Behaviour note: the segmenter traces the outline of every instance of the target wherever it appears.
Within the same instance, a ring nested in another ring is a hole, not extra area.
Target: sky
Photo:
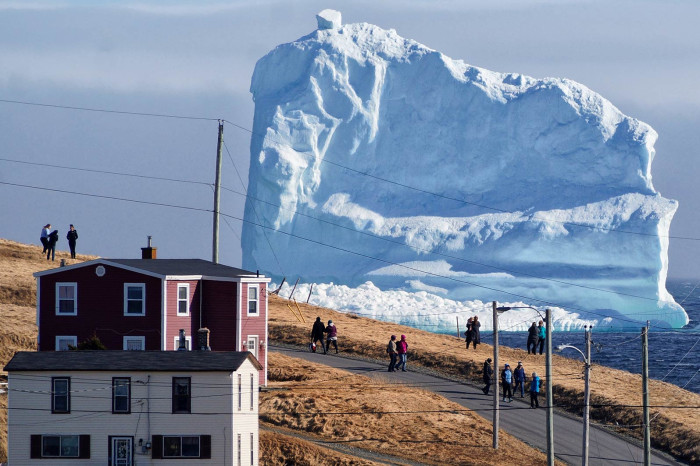
[[[224,120],[224,147],[219,260],[226,265],[241,266],[240,235],[244,198],[239,194],[248,183],[249,148],[254,108],[249,86],[256,61],[279,44],[294,40],[316,29],[315,14],[328,7],[342,11],[344,23],[368,21],[470,64],[500,72],[515,72],[537,77],[564,77],[577,81],[602,94],[624,113],[650,124],[659,134],[652,171],[655,188],[666,198],[679,200],[679,208],[671,226],[669,277],[700,278],[700,205],[700,162],[695,149],[700,146],[700,28],[700,2],[651,0],[429,1],[247,1],[225,2],[193,1],[0,1],[0,238],[38,244],[41,227],[49,222],[60,233],[59,250],[67,250],[66,233],[71,222],[79,232],[78,252],[116,258],[138,258],[150,234],[161,258],[211,258],[213,190],[219,118]],[[86,111],[76,108],[122,112]]]

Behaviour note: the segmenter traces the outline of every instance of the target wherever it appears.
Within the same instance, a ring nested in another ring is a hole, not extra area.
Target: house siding
[[[145,335],[146,350],[161,350],[161,337],[160,333],[162,288],[160,279],[147,275],[103,264],[106,273],[101,278],[96,275],[95,270],[99,263],[94,266],[74,269],[43,276],[39,282],[40,289],[37,293],[39,311],[40,351],[55,351],[55,336],[60,335],[76,335],[79,342],[91,337],[94,332],[108,349],[123,350],[123,335]],[[55,315],[56,286],[58,282],[77,282],[77,316]],[[144,283],[146,288],[145,316],[124,316],[124,283]]]
[[[166,304],[165,308],[167,313],[166,324],[166,347],[162,350],[171,350],[176,349],[174,346],[174,338],[179,335],[179,329],[185,329],[186,335],[191,337],[192,349],[196,343],[196,333],[199,328],[200,318],[200,280],[167,280],[166,285]],[[189,284],[189,294],[190,310],[189,315],[178,315],[178,285]]]
[[[250,348],[241,348],[241,350],[247,350],[254,354],[263,367],[266,369],[267,335],[267,292],[266,283],[251,282],[251,283],[241,283],[241,337],[243,343],[247,342],[249,336],[257,336],[258,340],[261,344],[256,349]],[[248,316],[248,294],[249,286],[258,286],[258,315]],[[266,385],[266,370],[260,372],[260,385]]]
[[[250,433],[254,435],[254,465],[258,465],[258,385],[250,394],[249,375],[259,372],[247,359],[236,372],[172,372],[60,371],[54,372],[14,371],[9,374],[10,387],[8,425],[8,462],[13,466],[36,465],[108,465],[108,436],[125,436],[134,438],[134,464],[181,465],[210,465],[235,464],[238,433],[242,435],[242,464],[248,465],[250,461]],[[144,454],[138,444],[141,438],[145,444],[154,435],[211,435],[211,459],[151,459],[151,450]],[[90,459],[29,459],[31,434],[90,434]],[[71,414],[51,414],[50,385],[51,377],[71,376]],[[192,414],[172,414],[171,395],[172,377],[191,377]],[[111,414],[111,389],[112,377],[131,377],[131,414]],[[243,410],[238,410],[237,373],[248,383],[243,385]],[[250,396],[253,396],[254,409],[250,411]]]
[[[202,324],[210,330],[210,347],[216,351],[237,351],[236,344],[237,321],[236,323],[238,287],[239,282],[204,280],[202,287],[203,300],[202,319]]]

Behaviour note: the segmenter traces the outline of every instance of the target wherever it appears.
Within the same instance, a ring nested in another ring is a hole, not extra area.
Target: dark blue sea
[[[700,394],[700,280],[668,280],[667,288],[677,302],[685,308],[690,318],[690,324],[683,329],[672,331],[649,331],[649,373],[651,378],[663,380]],[[636,373],[641,373],[642,367],[641,358],[642,350],[640,332],[596,332],[594,328],[592,339],[592,363],[625,370]],[[562,344],[569,344],[585,350],[584,330],[571,332],[554,332],[552,340],[553,347]],[[512,347],[526,347],[527,332],[503,332],[498,334],[500,344]],[[567,349],[561,354],[568,357],[582,359],[575,350]],[[486,342],[493,337],[484,331],[481,338]]]

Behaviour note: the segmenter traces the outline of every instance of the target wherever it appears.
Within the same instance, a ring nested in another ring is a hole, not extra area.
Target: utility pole
[[[643,408],[643,415],[644,437],[643,443],[644,449],[644,466],[650,466],[650,441],[649,406],[648,373],[648,327],[649,323],[647,320],[647,327],[643,327],[641,330],[642,344],[642,386]]]
[[[546,423],[547,447],[547,460],[548,466],[554,466],[553,429],[553,408],[552,379],[552,326],[551,311],[548,307],[546,310],[546,394],[547,400]]]
[[[499,352],[498,327],[498,321],[497,302],[493,300],[492,305],[493,331],[494,335],[493,348],[494,353],[493,358],[494,362],[493,371],[494,379],[493,410],[493,448],[498,449],[499,416],[499,377],[498,373],[499,369],[499,362],[498,358]]]
[[[214,200],[213,223],[213,235],[212,256],[212,260],[215,264],[219,262],[219,256],[218,252],[219,248],[219,223],[220,201],[220,189],[221,179],[222,157],[223,135],[224,126],[222,120],[219,120],[218,137],[217,151],[216,172],[215,179]]]
[[[582,459],[582,466],[588,466],[589,462],[589,439],[590,405],[590,380],[591,358],[591,337],[592,325],[587,330],[584,326],[585,334],[586,353],[585,360],[585,384],[584,393],[583,434]]]

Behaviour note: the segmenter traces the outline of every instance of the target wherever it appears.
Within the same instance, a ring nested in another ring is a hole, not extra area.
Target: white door
[[[112,437],[111,440],[112,443],[111,448],[112,453],[111,464],[113,466],[132,466],[133,448],[133,439],[130,437]]]

